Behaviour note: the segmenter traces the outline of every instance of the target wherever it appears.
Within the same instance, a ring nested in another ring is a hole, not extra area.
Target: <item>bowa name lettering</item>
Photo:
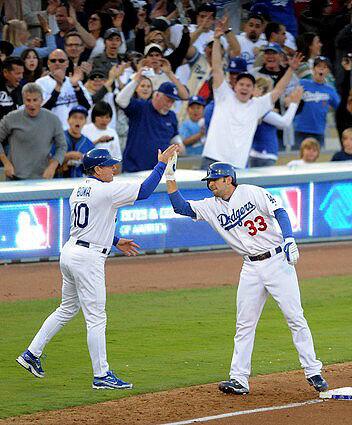
[[[242,223],[245,217],[246,217],[257,208],[257,207],[250,202],[248,202],[248,203],[236,210],[232,209],[232,213],[231,215],[223,214],[218,215],[217,218],[220,224],[225,230],[229,230],[237,226],[242,226]]]
[[[91,187],[79,187],[77,191],[77,197],[89,197],[90,195]]]

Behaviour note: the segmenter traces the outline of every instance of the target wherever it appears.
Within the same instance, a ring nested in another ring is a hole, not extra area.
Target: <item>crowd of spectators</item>
[[[165,0],[0,0],[0,159],[6,180],[64,177],[82,177],[82,155],[94,147],[104,147],[123,162],[115,173],[149,170],[156,165],[158,149],[164,150],[170,143],[179,143],[181,155],[194,157],[203,169],[216,161],[230,162],[235,168],[274,166],[283,151],[295,151],[300,159],[289,163],[293,166],[315,162],[326,147],[325,138],[328,116],[334,114],[341,151],[332,155],[331,161],[352,160],[352,0],[184,0],[176,2]]]

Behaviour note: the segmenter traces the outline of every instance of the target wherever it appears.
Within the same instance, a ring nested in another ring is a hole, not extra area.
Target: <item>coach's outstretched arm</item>
[[[301,63],[303,59],[303,55],[301,53],[297,53],[292,57],[294,58],[289,59],[289,66],[286,72],[276,85],[274,89],[271,91],[271,95],[272,101],[274,104],[280,97],[284,92],[290,81],[294,73],[297,69]]]
[[[165,151],[158,150],[158,162],[149,176],[145,179],[141,185],[138,196],[136,200],[146,199],[151,195],[158,185],[162,177],[166,167],[168,161],[172,156],[180,150],[179,145],[175,144],[171,144]]]

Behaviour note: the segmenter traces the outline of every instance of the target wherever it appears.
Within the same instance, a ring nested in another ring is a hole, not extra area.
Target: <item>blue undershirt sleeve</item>
[[[170,194],[169,193],[169,198],[174,209],[175,213],[182,215],[188,216],[192,218],[196,218],[196,214],[192,209],[189,203],[183,197],[179,191],[177,191]]]
[[[289,237],[293,237],[293,235],[291,223],[288,215],[285,209],[283,208],[279,208],[274,211],[274,213],[275,217],[278,222],[282,232],[284,239],[288,238]]]
[[[162,177],[166,167],[166,164],[162,162],[158,162],[158,163],[154,168],[150,175],[145,179],[141,185],[138,195],[137,200],[141,200],[146,199],[151,195],[158,185]]]
[[[120,238],[119,237],[115,235],[113,239],[113,244],[111,245],[116,246]]]

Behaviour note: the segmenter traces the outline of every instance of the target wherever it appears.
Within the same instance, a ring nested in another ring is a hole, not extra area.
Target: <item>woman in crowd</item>
[[[300,66],[296,72],[296,75],[300,78],[312,78],[312,73],[314,58],[321,55],[322,44],[319,37],[316,33],[312,32],[307,32],[300,35],[297,39],[297,51],[301,52],[304,56],[305,60]]]
[[[24,50],[28,49],[28,47],[33,47],[37,53],[39,57],[43,58],[48,56],[52,51],[56,49],[56,45],[55,38],[51,33],[51,31],[47,22],[44,18],[40,17],[39,19],[43,32],[45,35],[46,47],[39,47],[38,40],[36,39],[30,41],[29,38],[30,33],[29,33],[26,22],[16,19],[11,20],[4,26],[3,31],[3,39],[11,43],[14,47],[13,56],[20,56]],[[30,45],[34,44],[35,46]]]
[[[135,91],[134,96],[139,99],[145,100],[149,100],[152,96],[153,90],[152,82],[148,77],[144,76],[143,76]]]
[[[113,26],[112,19],[110,15],[104,12],[96,11],[89,17],[88,22],[88,30],[90,33],[96,40],[96,45],[92,50],[90,56],[90,60],[97,56],[103,53],[105,48],[103,36],[105,31]]]
[[[25,85],[27,83],[31,82],[35,82],[36,80],[44,75],[43,65],[42,60],[39,56],[36,50],[32,48],[28,48],[22,52],[21,57],[24,63],[24,69],[23,80],[21,81],[21,85]]]
[[[278,142],[277,129],[281,129],[288,128],[292,123],[303,95],[303,89],[299,86],[291,92],[288,98],[288,108],[284,115],[281,115],[275,111],[271,111],[267,113],[259,124],[255,133],[252,146],[249,157],[249,167],[262,167],[275,165],[278,158],[279,144]],[[262,96],[271,91],[273,86],[272,80],[264,77],[258,77],[256,80],[256,96]]]

